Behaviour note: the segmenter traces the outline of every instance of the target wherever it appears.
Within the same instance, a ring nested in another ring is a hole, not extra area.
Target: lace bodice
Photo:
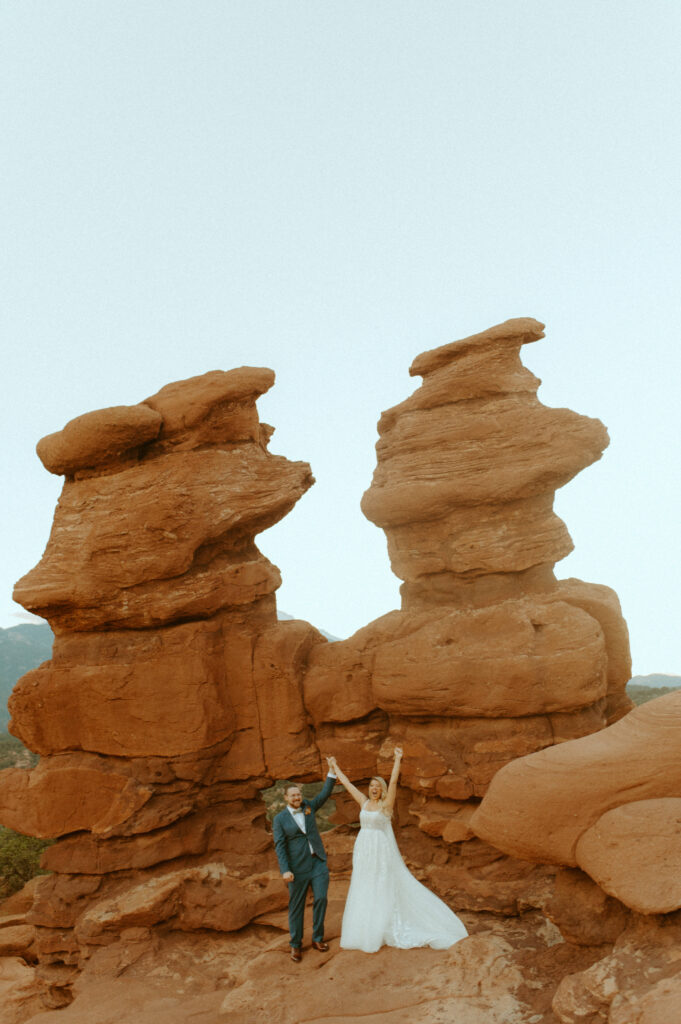
[[[376,829],[384,831],[391,831],[391,822],[389,817],[381,810],[372,810],[365,806],[360,811],[360,824],[362,829]]]

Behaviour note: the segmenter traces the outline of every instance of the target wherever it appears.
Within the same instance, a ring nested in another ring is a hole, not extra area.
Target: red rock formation
[[[254,537],[287,513],[312,482],[309,467],[268,453],[269,428],[259,423],[254,401],[274,382],[271,370],[243,368],[171,384],[139,405],[89,412],[38,444],[45,467],[67,477],[43,560],[16,585],[16,600],[50,621],[56,635],[52,660],[24,676],[11,699],[12,731],[42,757],[36,770],[0,774],[0,821],[32,834],[59,838],[43,859],[53,874],[41,880],[27,922],[56,1007],[93,951],[139,930],[233,932],[255,919],[270,927],[285,901],[258,792],[281,778],[311,779],[321,771],[320,751],[333,752],[355,781],[389,771],[394,744],[405,747],[398,811],[401,849],[414,870],[456,907],[511,913],[547,902],[555,872],[507,856],[473,834],[474,812],[499,770],[527,754],[597,731],[629,708],[623,689],[630,674],[626,627],[613,591],[576,580],[556,581],[552,566],[572,548],[566,528],[552,511],[554,490],[601,456],[608,437],[600,421],[542,406],[535,394],[539,381],[520,364],[520,346],[543,337],[542,324],[521,318],[424,354],[410,368],[423,382],[410,398],[380,417],[377,470],[361,504],[367,516],[386,531],[392,567],[402,581],[402,605],[341,642],[330,644],[307,622],[277,622],[274,596],[280,573],[256,549]],[[341,828],[328,845],[337,871],[348,873],[351,839]],[[348,801],[338,797],[335,821],[348,822]]]
[[[466,882],[470,816],[499,768],[527,754],[599,730],[631,707],[624,690],[631,673],[627,630],[614,592],[579,580],[556,581],[552,566],[573,547],[566,528],[553,512],[553,492],[598,458],[609,440],[603,424],[564,409],[547,409],[536,399],[538,380],[520,364],[521,345],[543,338],[543,324],[520,318],[419,356],[409,371],[424,382],[406,401],[382,414],[379,424],[378,465],[361,505],[367,517],[386,531],[392,568],[403,581],[401,610],[387,614],[338,644],[313,649],[305,681],[305,704],[314,718],[319,741],[333,746],[342,765],[357,778],[367,774],[372,753],[386,774],[394,742],[404,746],[402,785],[415,796],[404,803],[411,820],[425,836],[444,838],[450,863],[438,868],[440,890],[451,892],[457,878],[455,903],[470,907],[473,891],[479,901],[480,848],[472,855]],[[500,886],[488,885],[487,907],[508,907],[507,868],[488,847],[487,878],[497,873]],[[516,888],[520,900],[526,878]],[[431,859],[425,847],[420,859]]]
[[[663,916],[636,916],[616,939],[611,950],[585,970],[567,974],[560,983],[552,1002],[553,1013],[560,1024],[596,1024],[606,1021],[610,1024],[677,1024],[681,1002],[681,972],[679,968],[679,953],[681,949],[681,916],[677,913]]]
[[[616,724],[595,734],[521,758],[499,771],[469,825],[473,831],[502,850],[530,861],[579,866],[582,870],[559,871],[554,895],[544,908],[570,944],[614,944],[603,958],[583,972],[563,979],[552,1002],[555,1015],[562,1024],[605,1021],[614,1024],[668,1024],[677,1019],[681,978],[679,963],[681,956],[681,801],[678,797],[681,782],[680,753],[681,693],[672,693],[638,707]]]
[[[621,831],[623,808],[628,808],[630,835],[645,833],[645,820],[668,821],[667,830],[648,836],[648,844],[663,843],[662,836],[668,829],[672,846],[679,807],[676,797],[681,787],[681,762],[678,739],[681,722],[681,693],[675,692],[640,706],[610,728],[575,741],[543,750],[509,764],[497,775],[472,824],[476,833],[509,853],[529,860],[583,867],[594,858],[599,860],[606,845]],[[650,871],[656,871],[657,858],[650,856]],[[641,886],[646,887],[645,879],[639,875]]]
[[[113,941],[120,930],[136,922],[148,925],[171,919],[173,928],[237,929],[266,909],[279,907],[286,895],[275,873],[259,790],[293,771],[310,778],[321,766],[302,699],[302,676],[310,646],[327,643],[308,623],[277,621],[274,594],[281,576],[255,547],[254,536],[284,516],[313,482],[309,467],[267,452],[271,429],[259,423],[254,400],[274,382],[270,370],[245,368],[174,383],[137,406],[100,410],[78,418],[38,444],[39,455],[49,470],[67,475],[48,545],[40,564],[17,584],[15,595],[27,608],[49,619],[56,635],[52,660],[23,677],[12,698],[12,731],[42,758],[31,772],[11,770],[0,775],[0,820],[16,830],[61,840],[46,851],[44,864],[55,873],[41,880],[28,923],[37,927],[36,947],[44,968],[82,962],[92,945]]]

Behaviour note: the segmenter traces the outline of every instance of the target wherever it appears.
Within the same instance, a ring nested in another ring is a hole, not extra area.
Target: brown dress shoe
[[[311,946],[318,951],[325,952],[329,950],[329,946],[327,942],[323,941],[320,942],[312,941]]]
[[[302,956],[300,948],[291,947],[290,956],[293,961],[297,963],[301,962]]]

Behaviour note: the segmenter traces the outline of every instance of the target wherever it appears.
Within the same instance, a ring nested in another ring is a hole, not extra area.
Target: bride
[[[369,782],[368,798],[353,785],[341,770],[334,757],[329,759],[330,770],[360,806],[360,830],[354,846],[352,875],[343,917],[340,944],[341,948],[375,952],[383,945],[404,948],[427,946],[443,950],[468,935],[466,928],[450,908],[411,874],[402,859],[391,827],[391,818],[395,800],[402,753],[401,748],[395,748],[395,758],[389,785],[381,777],[373,777]]]

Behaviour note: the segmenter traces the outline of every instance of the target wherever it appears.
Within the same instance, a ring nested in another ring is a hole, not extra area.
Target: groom
[[[313,891],[313,914],[312,947],[323,952],[328,950],[328,944],[324,940],[324,926],[329,878],[326,855],[316,822],[315,813],[329,798],[336,780],[335,774],[329,773],[322,789],[310,802],[304,799],[298,786],[291,784],[285,789],[284,798],[287,806],[274,817],[273,824],[273,836],[276,854],[284,881],[289,884],[289,920],[291,959],[298,964],[302,958],[301,949],[303,932],[305,900],[310,885]]]

